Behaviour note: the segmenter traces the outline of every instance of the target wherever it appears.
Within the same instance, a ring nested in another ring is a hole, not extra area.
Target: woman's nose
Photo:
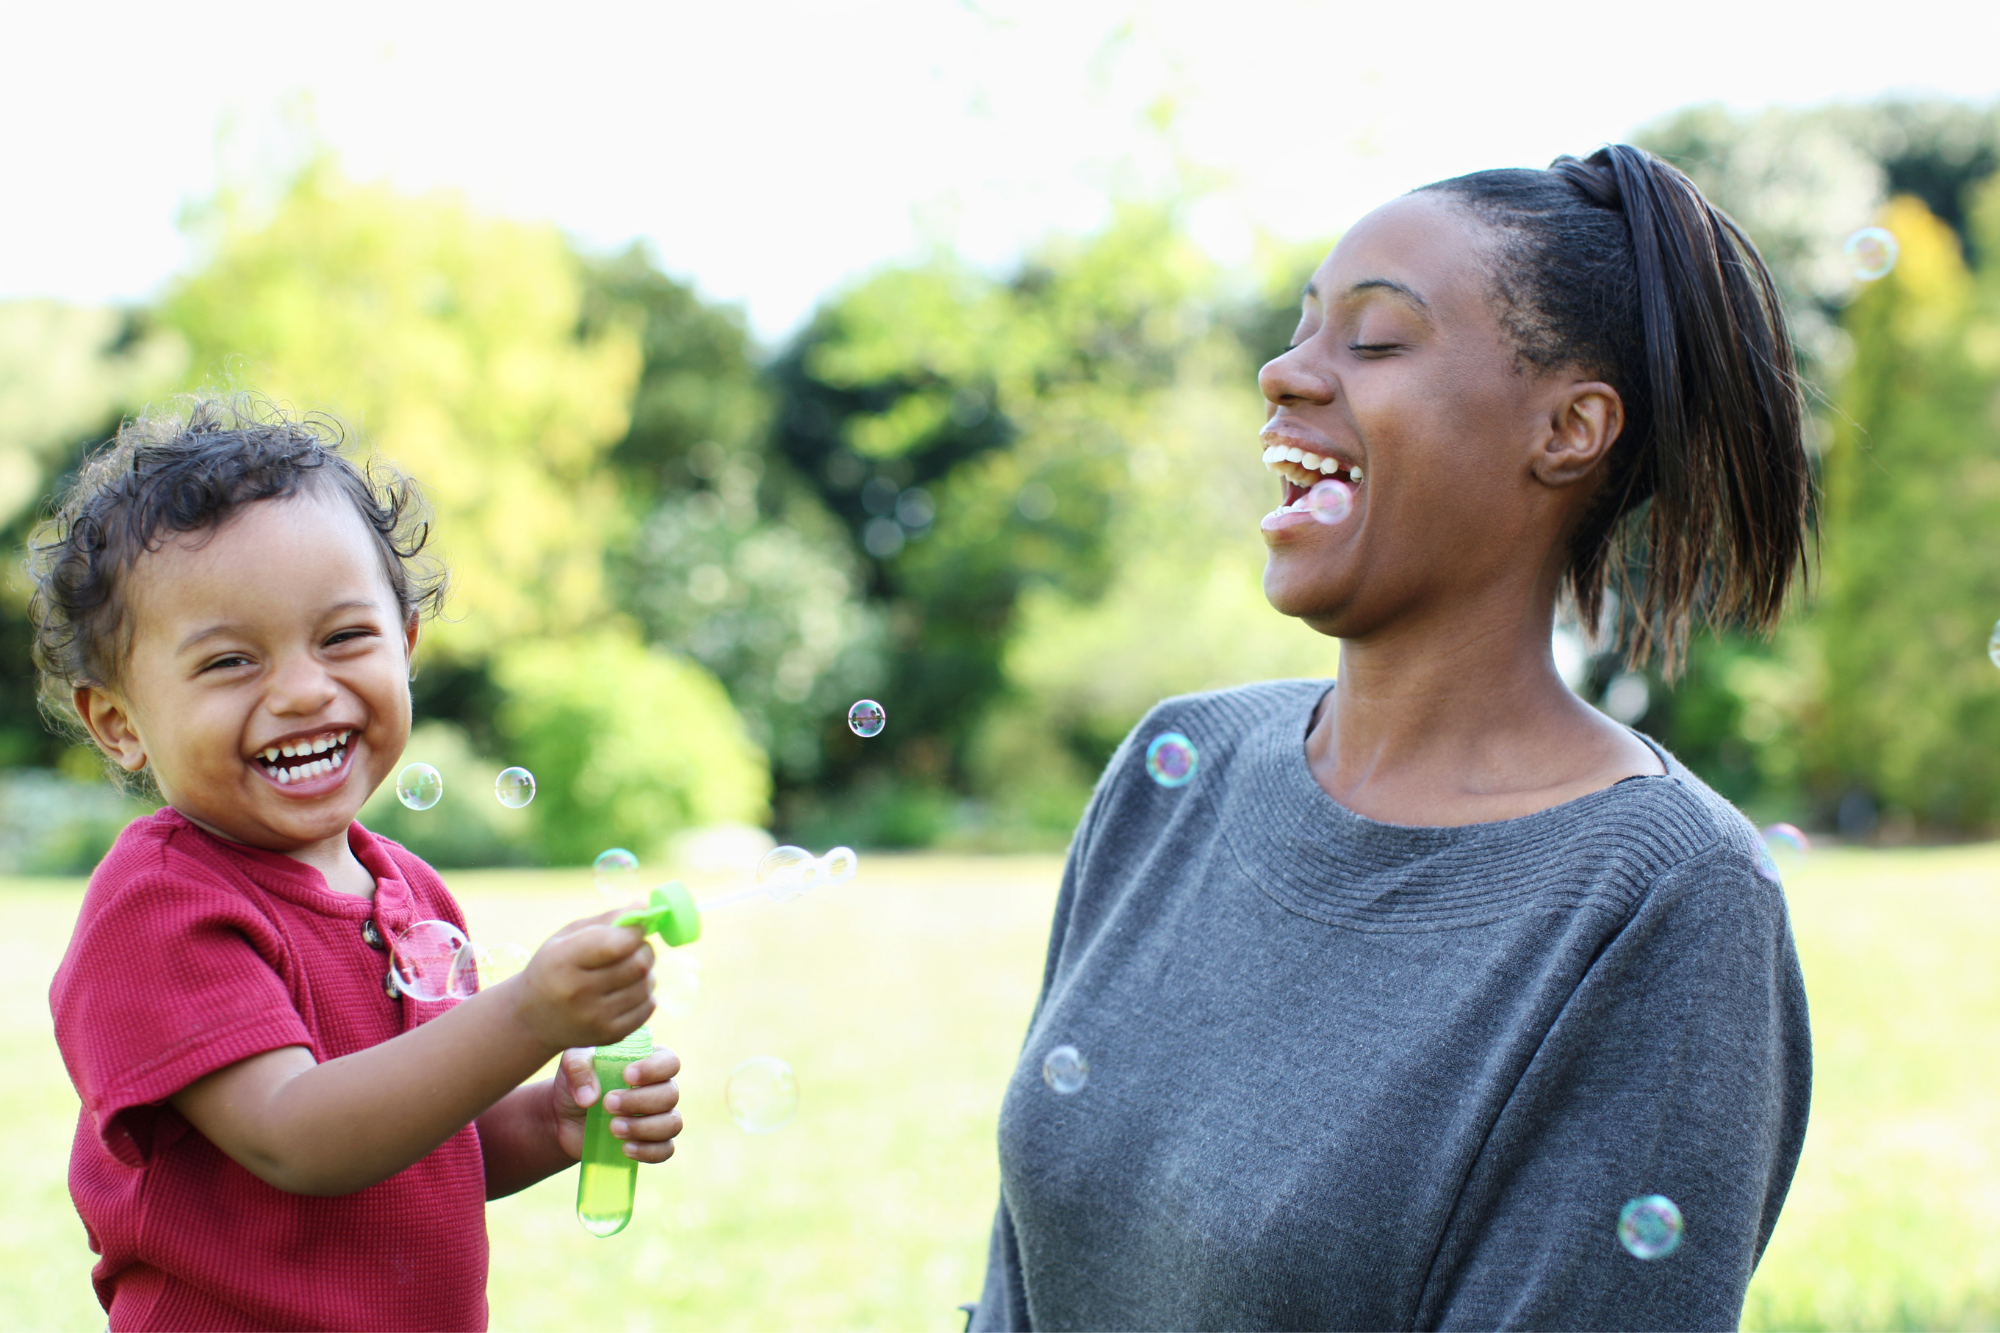
[[[1334,384],[1331,376],[1314,364],[1314,342],[1309,340],[1281,354],[1265,364],[1259,372],[1259,385],[1264,397],[1274,405],[1309,403],[1320,404],[1331,402],[1334,396]]]

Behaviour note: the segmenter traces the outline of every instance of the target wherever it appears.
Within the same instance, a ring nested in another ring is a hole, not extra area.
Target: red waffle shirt
[[[302,1045],[321,1063],[388,1040],[451,1006],[389,997],[383,986],[389,957],[376,943],[423,919],[464,920],[436,872],[399,845],[353,824],[349,845],[378,882],[374,902],[331,891],[318,871],[289,857],[221,841],[168,808],[129,826],[95,872],[51,991],[56,1037],[82,1104],[69,1175],[71,1193],[97,1255],[92,1281],[114,1329],[485,1329],[487,1257],[481,1145],[469,1125],[406,1171],[357,1193],[331,1198],[289,1194],[263,1182],[221,1152],[167,1102],[171,1096],[207,1074],[265,1050]]]

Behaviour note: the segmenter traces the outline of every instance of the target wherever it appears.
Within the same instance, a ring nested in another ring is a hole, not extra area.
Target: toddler
[[[442,597],[443,569],[420,554],[427,534],[413,483],[387,469],[358,470],[326,427],[239,398],[194,401],[172,416],[131,422],[91,461],[32,550],[38,659],[46,700],[73,716],[117,768],[157,787],[165,806],[128,827],[94,873],[50,995],[57,1038],[82,1104],[70,1169],[71,1193],[99,1259],[92,1277],[113,1329],[485,1328],[486,1203],[570,1166],[581,1154],[585,1109],[599,1097],[587,1047],[624,1038],[652,1012],[652,952],[639,933],[600,916],[570,924],[543,944],[521,974],[463,1001],[419,1002],[386,985],[388,941],[420,919],[464,920],[438,875],[415,855],[353,822],[362,803],[398,765],[412,724],[409,681],[421,623]],[[679,1130],[676,1056],[663,1050],[627,1070],[628,1087],[602,1093],[629,1157],[662,1162]],[[556,1077],[524,1087],[522,1081],[560,1052]]]

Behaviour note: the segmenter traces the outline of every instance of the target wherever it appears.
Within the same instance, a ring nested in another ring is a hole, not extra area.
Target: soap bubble
[[[639,860],[635,854],[623,848],[611,848],[600,853],[595,859],[593,865],[594,880],[600,892],[606,897],[623,903],[639,895]]]
[[[1179,787],[1191,780],[1197,768],[1197,752],[1192,742],[1183,734],[1176,732],[1166,732],[1154,738],[1146,751],[1146,767],[1153,780],[1163,787]]]
[[[1306,511],[1318,522],[1325,525],[1332,525],[1343,521],[1352,512],[1354,491],[1351,485],[1343,481],[1328,479],[1315,484],[1304,498]]]
[[[852,705],[847,716],[849,727],[855,734],[864,738],[871,738],[879,734],[886,726],[886,713],[881,704],[864,698]]]
[[[669,949],[656,953],[654,999],[658,1012],[670,1018],[685,1018],[692,1014],[700,995],[702,982],[699,956],[687,949]]]
[[[1996,623],[1994,629],[1990,635],[1987,647],[1989,659],[1996,667],[2000,669],[2000,623]]]
[[[400,993],[420,1001],[443,1000],[450,992],[454,962],[467,943],[466,937],[454,924],[439,920],[418,921],[396,936],[391,945],[391,979]]]
[[[1631,1199],[1621,1211],[1618,1226],[1619,1239],[1627,1251],[1640,1260],[1657,1260],[1671,1255],[1681,1242],[1684,1226],[1681,1212],[1670,1199],[1659,1194]]]
[[[803,848],[782,844],[768,852],[760,861],[756,871],[756,880],[774,900],[781,901],[797,896],[818,884],[822,874],[819,860]]]
[[[732,1120],[746,1132],[764,1134],[775,1132],[791,1120],[797,1108],[797,1083],[791,1067],[784,1061],[772,1056],[758,1056],[742,1061],[731,1073],[725,1086],[725,1098]]]
[[[442,797],[443,781],[440,772],[430,764],[412,763],[403,768],[397,777],[396,794],[403,805],[414,810],[426,810],[435,806]]]
[[[1886,276],[1895,267],[1899,254],[1899,245],[1894,235],[1883,228],[1870,226],[1857,230],[1848,237],[1842,250],[1853,276],[1859,281],[1874,281]]]
[[[1064,1044],[1053,1048],[1045,1057],[1042,1068],[1043,1077],[1048,1086],[1059,1094],[1068,1095],[1081,1090],[1087,1082],[1089,1069],[1088,1060],[1073,1046]]]
[[[528,769],[520,767],[510,767],[503,770],[496,779],[495,790],[497,798],[502,805],[516,809],[524,807],[532,801],[536,793],[535,779]]]
[[[453,998],[465,999],[481,990],[489,989],[523,970],[531,957],[531,951],[519,943],[505,942],[489,948],[476,942],[468,942],[454,957],[448,977],[447,992]]]
[[[858,859],[853,849],[839,845],[818,859],[821,878],[825,883],[832,884],[844,883],[854,878],[858,868]]]
[[[1811,849],[1807,835],[1795,826],[1787,823],[1777,823],[1762,829],[1757,855],[1759,874],[1771,882],[1781,882],[1780,865],[1801,859]]]

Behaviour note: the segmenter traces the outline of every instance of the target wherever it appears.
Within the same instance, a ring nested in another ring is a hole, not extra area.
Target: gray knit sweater
[[[1356,816],[1327,797],[1306,768],[1303,738],[1328,683],[1301,680],[1173,700],[1158,706],[1115,755],[1077,832],[1058,901],[1041,997],[1000,1114],[1002,1192],[975,1329],[1734,1328],[1749,1277],[1777,1219],[1804,1136],[1811,1074],[1806,1002],[1781,890],[1756,873],[1756,833],[1733,808],[1665,753],[1667,776],[1634,779],[1525,818],[1455,828],[1397,827]],[[1643,1263],[1621,1247],[1616,1224],[1627,1200],[1659,1193],[1686,1219],[1683,1243],[1670,1256]],[[1164,731],[1184,732],[1200,750],[1195,778],[1180,789],[1158,786],[1145,772],[1146,743]],[[1063,1095],[1043,1077],[1047,1052],[1072,1045],[1089,1065],[1084,1087]]]

